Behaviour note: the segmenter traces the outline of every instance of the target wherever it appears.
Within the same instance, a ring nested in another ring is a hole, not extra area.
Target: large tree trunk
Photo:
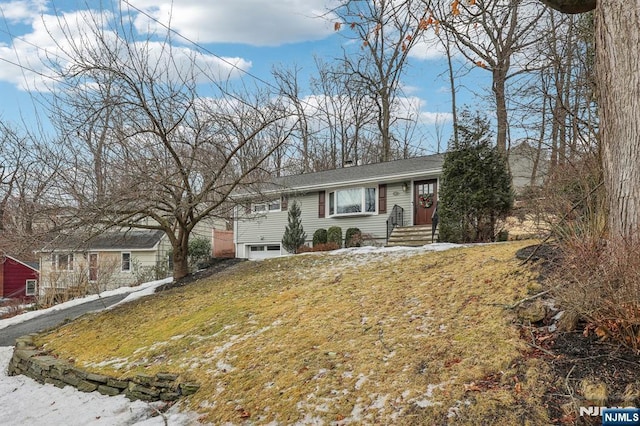
[[[179,231],[176,242],[173,246],[173,277],[174,281],[177,281],[189,274],[188,255],[188,246],[189,234],[183,231]]]
[[[609,228],[611,237],[622,237],[638,239],[638,228],[640,224],[640,60],[637,49],[640,44],[640,0],[608,0],[598,2],[596,9],[596,67],[600,113],[603,162],[609,209]]]
[[[497,125],[496,145],[499,151],[505,155],[508,153],[507,146],[508,114],[506,100],[506,72],[508,66],[501,63],[493,70],[493,91],[495,96]]]

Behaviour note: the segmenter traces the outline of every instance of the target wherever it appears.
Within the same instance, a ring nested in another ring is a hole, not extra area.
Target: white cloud
[[[97,38],[90,35],[95,31],[100,31],[105,40],[115,40],[116,36],[109,28],[109,22],[114,18],[110,12],[93,10],[63,13],[59,16],[44,14],[30,18],[31,30],[13,39],[11,44],[0,44],[0,81],[10,82],[22,90],[45,91],[50,90],[55,83],[52,79],[52,73],[45,64],[48,61],[56,61],[63,65],[70,62],[65,52],[73,52],[70,47],[73,42],[84,49],[96,44]],[[192,64],[200,71],[199,80],[204,81],[210,78],[220,80],[237,77],[240,73],[251,68],[251,62],[239,57],[219,57],[195,51],[187,47],[173,47],[171,51],[174,76],[180,70],[187,71]],[[150,42],[144,47],[153,61],[160,62],[164,59],[168,62],[166,45],[159,42]]]
[[[439,125],[453,121],[452,113],[438,112],[428,112],[424,111],[420,113],[420,121],[424,124],[437,124]]]
[[[426,111],[427,103],[425,100],[416,96],[398,97],[396,107],[396,114],[400,117],[406,117],[416,121],[422,125],[426,125],[441,124],[452,121],[452,114],[443,112],[434,112]]]
[[[437,60],[446,57],[446,52],[442,43],[431,29],[430,29],[425,32],[421,38],[411,49],[409,53],[409,57],[419,60]]]
[[[178,1],[169,0],[129,0],[129,3],[151,17],[139,13],[136,19],[136,26],[139,31],[144,33],[162,29],[155,20],[170,26],[177,32],[191,40],[206,43],[237,43],[258,46],[275,46],[290,43],[323,39],[333,33],[332,23],[335,19],[332,14],[327,14],[327,7],[336,0],[280,0],[276,1],[252,0],[219,1],[185,0]]]
[[[230,78],[235,78],[240,76],[244,71],[248,71],[251,67],[251,62],[239,57],[220,57],[198,52],[186,47],[172,47],[168,50],[166,44],[161,42],[141,42],[136,44],[139,51],[148,51],[150,64],[158,63],[165,64],[164,66],[169,78],[177,82],[181,75],[188,75],[191,69],[195,70],[198,82],[205,83],[211,79],[217,81],[224,81]]]
[[[16,0],[12,1],[0,3],[0,19],[15,23],[18,22],[24,22],[28,23],[33,21],[35,17],[46,11],[48,0]]]

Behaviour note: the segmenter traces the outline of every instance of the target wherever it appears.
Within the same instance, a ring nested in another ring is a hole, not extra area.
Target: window
[[[30,280],[26,280],[26,282],[25,295],[30,296],[32,296],[36,294],[36,292],[37,280],[29,279]]]
[[[277,199],[271,201],[262,203],[252,204],[252,213],[261,213],[274,212],[281,211],[281,199]]]
[[[62,271],[73,271],[73,254],[52,254],[52,265],[53,269],[56,269]]]
[[[121,269],[123,272],[127,272],[131,271],[131,253],[129,253],[123,252],[121,256],[122,261],[121,266],[122,264]]]
[[[376,188],[352,188],[329,192],[329,216],[353,215],[370,214],[376,213]]]
[[[263,203],[261,204],[253,204],[252,207],[252,211],[255,213],[262,213],[267,211],[267,205]]]
[[[269,211],[280,211],[281,209],[281,200],[279,199],[267,203],[267,207]]]

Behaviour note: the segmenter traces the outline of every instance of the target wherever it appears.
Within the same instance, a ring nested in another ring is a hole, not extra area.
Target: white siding
[[[302,224],[307,236],[307,243],[311,244],[314,231],[321,228],[327,229],[332,226],[342,227],[343,237],[349,227],[358,227],[365,234],[369,234],[378,243],[382,244],[386,243],[387,221],[393,207],[397,204],[404,209],[404,225],[411,225],[413,218],[412,207],[413,181],[387,183],[387,212],[381,214],[346,217],[328,217],[329,189],[325,198],[326,211],[325,218],[318,218],[318,192],[311,192],[303,195],[289,196],[289,208],[295,200],[300,205]],[[288,212],[284,211],[255,214],[246,214],[243,208],[239,208],[235,225],[236,257],[248,257],[246,246],[260,244],[280,244],[287,222]],[[402,189],[406,185],[407,190]]]
[[[73,270],[65,271],[59,271],[52,268],[51,254],[42,255],[40,259],[41,270],[41,287],[63,289],[71,287],[86,287],[89,293],[115,289],[124,286],[130,286],[138,284],[140,279],[156,279],[150,275],[161,261],[165,267],[167,258],[166,251],[154,249],[150,250],[97,251],[88,252],[97,254],[98,260],[97,268],[98,272],[98,282],[89,282],[89,255],[85,252],[74,252]],[[130,253],[131,257],[130,271],[122,271],[122,252]],[[167,240],[163,237],[162,241]]]

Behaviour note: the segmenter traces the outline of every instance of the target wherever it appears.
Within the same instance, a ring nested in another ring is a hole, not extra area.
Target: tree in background
[[[46,233],[57,225],[56,216],[59,212],[57,206],[61,195],[51,191],[55,177],[60,172],[56,154],[57,146],[49,145],[44,138],[37,138],[28,131],[20,130],[0,119],[0,249],[24,260],[34,259],[34,253],[47,239]]]
[[[289,252],[295,254],[299,252],[299,248],[305,243],[306,235],[301,222],[301,210],[297,202],[294,201],[288,211],[288,222],[282,240],[283,247]]]
[[[511,190],[511,180],[505,158],[501,151],[492,144],[490,128],[487,118],[478,113],[473,115],[468,111],[463,111],[460,115],[458,133],[459,141],[457,145],[453,144],[445,155],[443,167],[443,178],[438,207],[440,226],[439,236],[441,241],[456,242],[477,242],[496,241],[496,222],[507,215],[513,204],[513,194]]]
[[[348,0],[332,11],[342,20],[335,23],[335,29],[340,30],[343,25],[351,31],[348,36],[361,46],[361,53],[352,55],[345,54],[342,60],[345,72],[351,75],[352,86],[367,93],[372,100],[375,109],[377,128],[380,136],[379,161],[388,161],[398,157],[394,152],[394,138],[393,129],[399,118],[394,110],[401,87],[401,78],[411,50],[421,39],[424,32],[430,29],[435,29],[435,22],[429,15],[430,1],[404,0],[400,1],[390,0],[361,1],[357,0]]]
[[[640,110],[638,104],[640,97],[640,61],[637,54],[637,46],[640,41],[640,7],[637,2],[627,2],[620,0],[599,1],[589,0],[543,0],[544,3],[564,13],[581,13],[594,10],[595,34],[595,56],[596,88],[600,120],[600,141],[604,174],[604,185],[607,192],[609,238],[614,239],[623,239],[631,243],[637,242],[640,237],[640,170],[637,166],[637,160],[640,155]]]
[[[287,139],[291,131],[290,112],[279,96],[269,93],[267,88],[249,93],[247,87],[233,88],[225,78],[236,69],[216,70],[211,58],[202,53],[173,46],[171,31],[141,40],[137,35],[134,23],[124,7],[111,13],[85,13],[78,21],[68,22],[62,16],[57,23],[61,25],[55,40],[59,55],[48,58],[47,65],[59,86],[52,88],[51,114],[59,132],[63,165],[55,180],[60,199],[76,226],[91,225],[101,231],[110,227],[163,230],[172,245],[174,280],[189,274],[188,251],[190,235],[198,224],[216,217],[227,217],[230,213],[229,194],[237,188],[261,182],[268,175],[262,167]]]
[[[444,30],[448,33],[460,52],[469,62],[491,73],[492,79],[492,91],[496,114],[497,133],[496,147],[504,153],[508,152],[509,125],[508,112],[509,87],[508,82],[532,67],[531,63],[535,62],[525,54],[534,45],[539,42],[542,33],[538,23],[544,12],[544,8],[529,0],[481,0],[466,2],[456,0],[451,3],[440,2],[436,14]]]

